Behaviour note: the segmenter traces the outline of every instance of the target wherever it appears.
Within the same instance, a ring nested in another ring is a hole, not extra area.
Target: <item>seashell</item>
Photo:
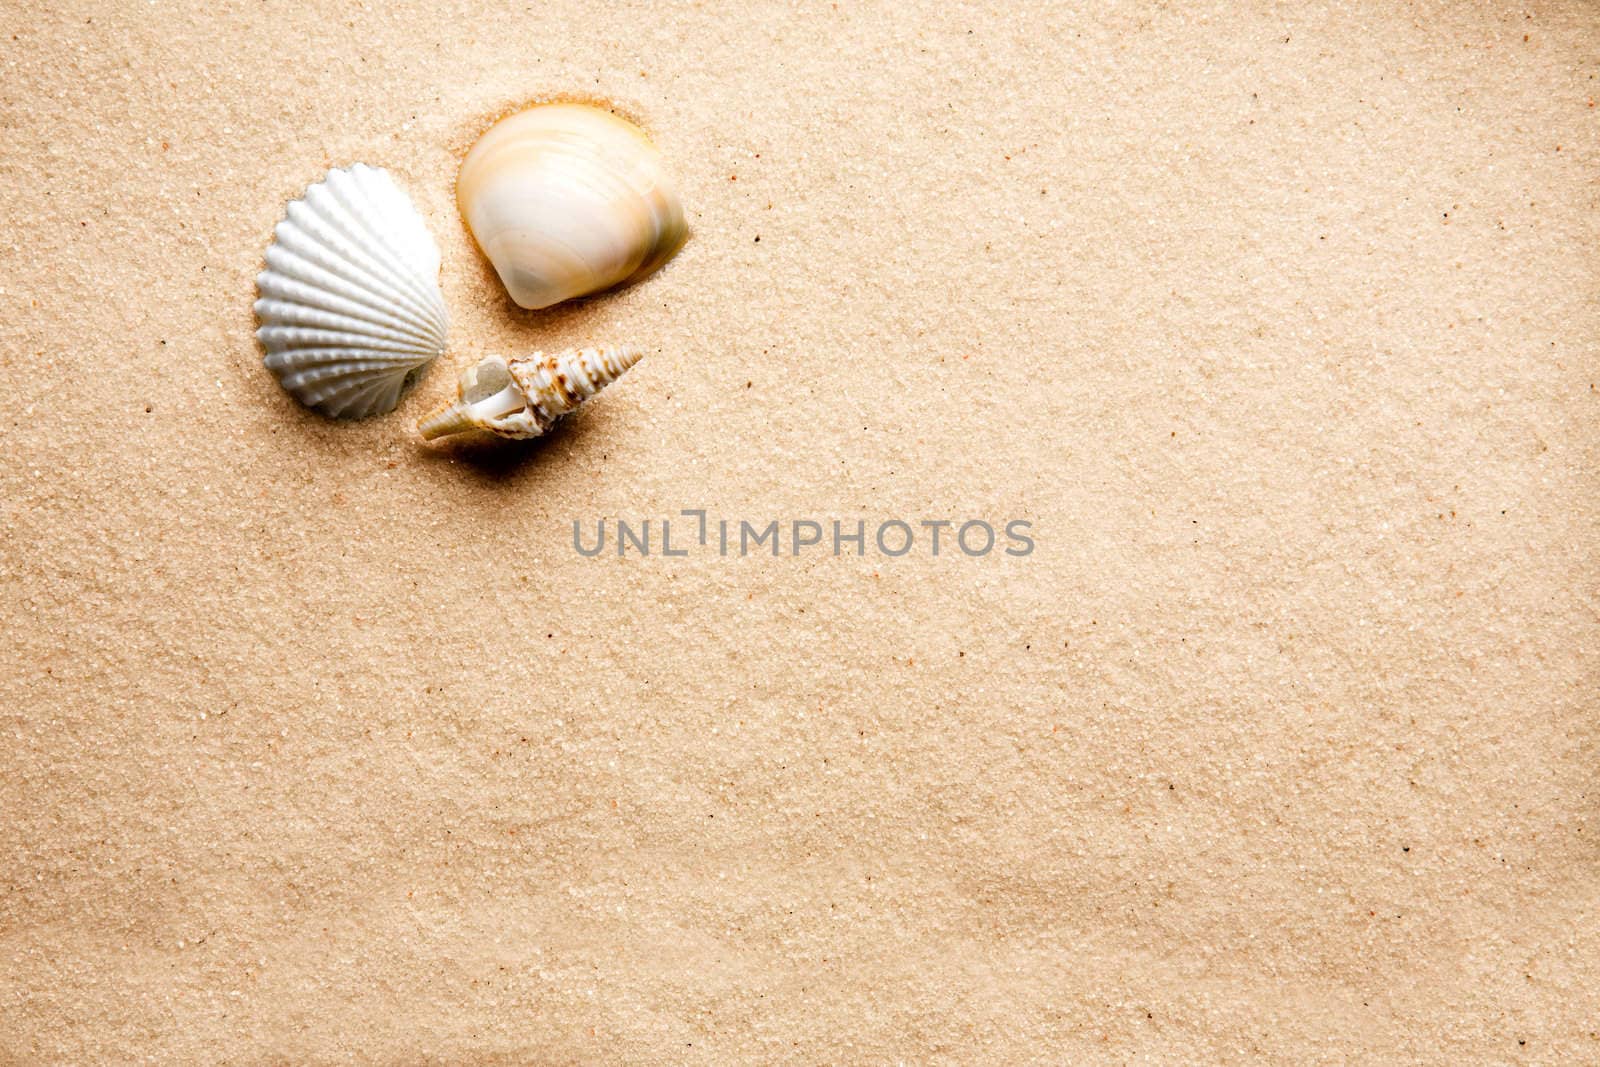
[[[642,352],[634,347],[571,349],[547,356],[540,351],[527,358],[488,357],[462,373],[458,386],[458,400],[417,424],[422,437],[428,440],[472,430],[483,430],[506,438],[533,438],[545,434],[560,419],[619,377],[642,357]]]
[[[449,321],[438,282],[441,256],[414,204],[383,169],[357,164],[347,169],[334,169],[289,205],[265,254],[267,269],[256,277],[260,296],[253,307],[261,324],[256,334],[265,350],[264,364],[298,401],[329,416],[358,418],[393,410],[404,386],[445,349]]]
[[[606,111],[583,104],[543,104],[510,116],[493,125],[475,144],[462,162],[457,185],[458,205],[472,235],[495,268],[514,302],[526,309],[538,309],[639,279],[659,268],[677,252],[689,235],[683,211],[672,184],[661,168],[659,151],[639,127]]]

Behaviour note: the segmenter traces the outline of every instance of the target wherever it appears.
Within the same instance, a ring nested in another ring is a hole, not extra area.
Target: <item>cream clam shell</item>
[[[602,109],[579,103],[537,105],[495,123],[474,145],[461,165],[457,186],[458,206],[472,235],[497,272],[514,302],[526,309],[538,309],[640,279],[656,270],[676,253],[689,235],[684,213],[672,183],[663,170],[659,151],[639,127]]]

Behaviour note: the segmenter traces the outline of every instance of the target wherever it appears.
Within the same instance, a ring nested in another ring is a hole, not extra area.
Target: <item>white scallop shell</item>
[[[643,356],[641,350],[629,347],[571,349],[549,355],[539,352],[525,358],[488,357],[463,372],[458,382],[458,399],[417,424],[424,440],[480,429],[507,438],[523,439],[542,436],[559,420],[621,376]]]
[[[672,258],[689,235],[682,207],[661,162],[659,151],[639,127],[602,109],[582,104],[543,104],[504,118],[485,132],[462,161],[457,184],[458,205],[471,233],[498,273],[513,300],[524,308],[537,309],[643,278]]]
[[[266,352],[263,363],[297,400],[330,416],[358,418],[393,410],[406,383],[445,350],[449,319],[438,283],[441,255],[414,205],[383,169],[357,164],[347,169],[335,169],[287,206],[286,219],[278,224],[265,256],[268,268],[258,275],[257,336]]]

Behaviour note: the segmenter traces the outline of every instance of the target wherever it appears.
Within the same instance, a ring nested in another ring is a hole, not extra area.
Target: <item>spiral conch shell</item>
[[[559,420],[619,377],[642,357],[642,351],[628,347],[571,349],[550,355],[538,352],[527,358],[488,357],[463,372],[458,383],[458,400],[417,424],[421,436],[428,440],[478,429],[507,438],[521,439],[542,436]]]
[[[636,125],[593,106],[563,103],[537,106],[500,120],[479,139],[463,161],[458,178],[456,199],[469,229],[517,305],[536,310],[645,277],[672,258],[689,235],[681,204],[661,165],[659,150]]]
[[[258,275],[257,336],[265,351],[264,365],[297,400],[330,416],[357,418],[393,410],[406,383],[445,350],[449,321],[438,282],[441,256],[415,206],[383,169],[357,164],[347,169],[334,169],[289,205],[265,254],[267,269]]]

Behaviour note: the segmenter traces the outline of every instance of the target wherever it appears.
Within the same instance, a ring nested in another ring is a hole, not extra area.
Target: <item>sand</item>
[[[1592,4],[1013,5],[881,4],[239,4],[166,1],[10,6],[0,24],[0,530],[0,1061],[27,1063],[449,1063],[1592,1062],[1600,1058],[1600,707],[1598,11]],[[381,164],[413,195],[441,246],[453,348],[389,417],[337,425],[297,407],[261,368],[251,307],[263,250],[286,202],[334,164]],[[695,235],[669,267],[638,287],[540,314],[514,309],[470,242],[451,198],[456,163],[492,117],[531,99],[566,94],[607,99],[648,126],[678,177]],[[542,447],[427,449],[410,429],[477,357],[605,341],[645,345],[646,360]],[[869,550],[580,556],[571,524],[672,519],[675,548],[692,529],[684,508],[738,522],[868,522]],[[885,520],[1031,522],[1032,554],[881,553],[869,539]]]

